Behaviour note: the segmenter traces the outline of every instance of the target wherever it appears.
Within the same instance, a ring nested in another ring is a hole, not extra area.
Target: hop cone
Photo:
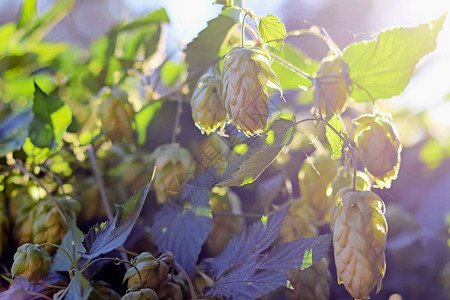
[[[151,159],[155,162],[156,170],[154,181],[154,185],[158,201],[163,204],[166,200],[167,196],[174,197],[178,196],[181,191],[181,188],[184,183],[191,175],[194,167],[191,155],[187,150],[175,143],[158,147],[151,155]]]
[[[354,298],[361,299],[368,299],[371,291],[376,284],[378,292],[381,288],[382,278],[384,277],[385,269],[385,250],[387,230],[387,224],[384,215],[384,203],[376,194],[370,191],[354,191],[349,188],[344,188],[338,192],[335,199],[331,225],[333,232],[333,242],[338,283],[343,283],[347,290]]]
[[[40,200],[36,206],[32,209],[30,218],[33,221],[32,226],[32,241],[37,244],[46,243],[51,243],[59,245],[68,229],[66,224],[54,203],[51,199],[45,198]],[[72,199],[56,198],[57,201],[62,209],[64,211],[75,216],[75,211],[79,210],[79,203]],[[53,249],[52,247],[47,249]]]
[[[259,48],[253,47],[249,49],[245,48],[235,48],[230,51],[226,57],[223,66],[222,74],[223,94],[226,110],[236,127],[248,135],[252,135],[261,131],[266,127],[269,112],[267,84],[273,87],[279,88],[279,82],[271,68],[271,64],[270,57]]]
[[[191,103],[193,119],[197,127],[207,134],[209,134],[224,125],[226,120],[226,112],[222,97],[222,84],[221,80],[211,75],[207,75],[200,80],[195,91],[194,91]]]
[[[31,213],[38,203],[32,199],[28,192],[26,188],[18,188],[11,194],[10,201],[10,205],[9,209],[13,228],[13,237],[14,243],[18,246],[23,244],[32,242],[32,238],[33,226],[34,221],[32,218],[32,213]]]
[[[124,169],[122,173],[122,182],[126,185],[130,192],[133,192],[137,190],[141,187],[150,182],[152,176],[153,170],[153,164],[151,163],[151,159],[148,155],[140,154],[127,155],[124,163],[125,165]]]
[[[330,298],[330,293],[329,284],[331,280],[331,275],[328,269],[328,262],[327,258],[324,258],[311,267],[304,270],[296,270],[292,269],[287,272],[287,276],[292,285],[293,290],[287,290],[285,293],[286,299],[291,300],[326,300]]]
[[[144,252],[136,257],[135,264],[136,267],[139,271],[141,278],[137,271],[134,267],[130,267],[127,271],[124,277],[123,282],[128,281],[128,288],[139,287],[140,285],[140,278],[142,281],[142,287],[148,288],[156,290],[160,285],[168,276],[169,268],[166,263],[163,259],[156,259],[150,252]]]
[[[289,242],[297,239],[303,236],[303,238],[316,236],[318,232],[318,224],[316,212],[312,209],[306,201],[302,200],[294,202],[291,206],[285,219],[282,227],[280,231],[279,243]]]
[[[360,152],[361,161],[364,165],[366,169],[375,179],[377,185],[381,188],[390,188],[391,182],[397,178],[400,162],[401,145],[399,141],[397,132],[387,115],[376,114],[378,115],[365,115],[353,121],[357,126],[355,134],[355,142]]]
[[[143,289],[135,288],[127,292],[121,299],[122,300],[157,300],[159,299],[157,293],[151,289],[147,288],[141,288]]]
[[[126,92],[115,89],[112,90],[107,88],[102,91],[101,97],[102,103],[99,108],[99,116],[102,123],[103,129],[107,131],[107,135],[112,141],[121,142],[121,141],[128,142],[132,141],[132,125],[135,113],[131,105],[128,101],[128,96]]]
[[[300,183],[301,195],[302,201],[306,201],[312,209],[316,212],[319,224],[329,221],[329,211],[331,204],[328,200],[326,194],[328,183],[331,182],[337,173],[338,163],[330,158],[329,155],[320,155],[312,157],[305,161],[298,175]]]
[[[19,247],[14,257],[14,262],[11,269],[11,273],[13,277],[18,276],[23,276],[27,278],[32,281],[37,282],[46,275],[49,270],[51,263],[51,258],[45,249],[44,249],[38,245],[34,245],[29,243],[26,243]]]
[[[345,80],[342,76],[341,67],[341,59],[333,57],[327,57],[323,60],[317,73],[318,78],[317,83],[319,101],[322,113],[330,112],[331,115],[340,113],[344,111],[348,96],[348,93]]]

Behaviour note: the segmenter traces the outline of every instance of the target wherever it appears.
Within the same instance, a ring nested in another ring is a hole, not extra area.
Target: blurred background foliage
[[[102,97],[107,91],[103,86],[117,86],[127,91],[135,116],[134,129],[136,145],[124,147],[109,143],[98,144],[97,152],[110,197],[116,203],[123,203],[130,193],[149,179],[143,175],[148,164],[147,155],[159,145],[170,142],[177,105],[174,100],[181,83],[186,79],[187,65],[184,61],[183,48],[221,9],[207,0],[189,1],[86,0],[38,1],[38,16],[22,14],[18,21],[21,4],[19,0],[2,0],[0,4],[0,121],[10,121],[2,124],[2,151],[17,149],[15,142],[23,135],[21,128],[9,139],[4,139],[8,124],[31,123],[29,112],[35,89],[34,82],[50,97],[59,97],[63,102],[54,110],[62,124],[55,124],[53,136],[40,148],[27,138],[21,152],[14,154],[40,174],[47,190],[71,194],[82,203],[81,223],[86,229],[105,214],[99,199],[99,193],[83,147],[96,141],[103,128],[95,117]],[[387,245],[387,270],[382,289],[375,299],[450,299],[450,117],[450,92],[448,84],[448,69],[450,63],[450,28],[447,21],[439,37],[437,50],[420,62],[415,75],[403,94],[377,103],[381,110],[392,114],[403,148],[400,173],[390,190],[376,190],[387,204],[387,219],[390,226]],[[288,31],[317,25],[324,28],[341,49],[351,43],[372,37],[378,31],[387,27],[416,24],[438,18],[450,6],[443,1],[369,1],[347,0],[343,1],[313,0],[253,1],[244,3],[258,14],[276,14],[285,22]],[[235,191],[242,202],[242,210],[265,213],[271,202],[280,203],[291,193],[297,198],[302,193],[296,175],[307,155],[320,146],[323,132],[317,133],[314,126],[305,125],[297,132],[290,148],[255,183]],[[180,122],[182,129],[178,140],[194,153],[206,139],[193,124],[188,103],[184,103]],[[327,54],[327,48],[319,41],[310,37],[289,37],[287,43],[302,50],[309,58],[312,66]],[[311,94],[287,91],[285,97],[296,104],[286,108],[275,98],[271,103],[279,109],[294,110],[299,115],[307,116],[311,107]],[[348,299],[345,289],[332,278],[331,299]],[[224,241],[207,240],[213,247],[203,249],[203,255],[219,254]],[[130,244],[148,237],[148,224],[143,224],[138,230]],[[222,218],[223,225],[213,224],[227,235],[239,228]],[[347,129],[351,131],[352,109],[343,114]],[[8,178],[14,185],[24,186],[23,178],[13,176]],[[357,110],[371,112],[371,106],[357,103]],[[57,145],[62,138],[73,146],[66,148]],[[292,190],[285,190],[283,182],[291,178]],[[64,185],[55,184],[54,175],[63,178]],[[87,205],[83,205],[83,199],[98,199]],[[155,213],[150,209],[143,213],[151,216]],[[221,209],[213,204],[213,212]],[[329,230],[325,228],[318,228],[322,233]],[[62,109],[66,104],[71,111]],[[146,203],[150,208],[156,203]]]

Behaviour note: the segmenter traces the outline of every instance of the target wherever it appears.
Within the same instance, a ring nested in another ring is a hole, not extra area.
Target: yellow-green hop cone
[[[122,296],[121,300],[159,300],[157,293],[154,290],[147,288],[138,289],[140,288],[134,288],[129,291],[123,296]]]
[[[383,201],[374,193],[370,191],[354,191],[350,188],[344,188],[338,192],[335,198],[334,207],[331,223],[331,228],[333,232],[333,242],[336,268],[337,272],[338,283],[343,283],[349,293],[356,299],[368,299],[371,292],[376,284],[378,292],[381,288],[382,278],[384,277],[386,265],[385,260],[385,255],[386,237],[388,228],[384,215],[385,207]]]
[[[292,285],[293,290],[287,290],[285,293],[286,299],[291,300],[326,300],[330,299],[330,291],[329,284],[331,281],[331,275],[328,269],[328,262],[327,258],[324,258],[311,267],[304,270],[296,270],[292,269],[287,272],[287,276]]]
[[[151,156],[152,161],[155,163],[156,171],[154,179],[154,186],[156,193],[158,202],[163,203],[170,197],[176,198],[180,193],[184,184],[190,177],[193,173],[194,166],[192,157],[186,149],[181,147],[176,143],[161,146],[154,150]]]
[[[338,167],[338,162],[331,159],[327,153],[326,155],[320,155],[309,157],[304,163],[298,175],[300,183],[301,201],[306,201],[312,209],[316,212],[317,216],[318,225],[322,224],[329,221],[329,214],[330,204],[326,195],[327,187],[329,183],[333,180],[337,173]]]
[[[319,101],[322,113],[324,114],[328,111],[332,114],[339,114],[345,110],[348,94],[345,80],[342,76],[341,67],[341,60],[333,56],[327,57],[323,60],[317,73],[317,84]]]
[[[226,121],[226,113],[227,115],[222,97],[222,83],[220,79],[210,75],[207,75],[200,79],[192,97],[191,104],[193,120],[198,128],[204,133],[209,134],[224,125]]]
[[[119,142],[131,142],[132,138],[132,124],[134,121],[135,113],[131,104],[128,100],[128,94],[123,91],[115,89],[104,88],[100,96],[102,102],[99,108],[99,115],[102,125],[102,129],[106,131],[108,136],[112,141]]]
[[[316,236],[318,232],[318,224],[317,215],[315,211],[309,205],[307,201],[303,200],[299,200],[294,202],[289,209],[281,229],[280,232],[279,243],[289,242],[295,240],[301,237],[304,238]]]
[[[18,276],[23,276],[36,283],[48,273],[51,263],[51,258],[45,249],[36,244],[35,245],[28,243],[19,247],[14,257],[14,262],[11,269],[11,273],[13,277]]]
[[[142,287],[153,289],[157,289],[160,284],[166,279],[169,271],[169,269],[167,265],[163,259],[156,259],[151,253],[147,252],[143,252],[135,258],[135,263],[136,268],[130,267],[124,276],[123,282],[128,281],[127,285],[129,289],[140,286],[140,280],[142,280]],[[139,271],[139,275],[138,273],[136,267]]]
[[[32,241],[37,244],[46,243],[51,243],[59,245],[68,229],[66,224],[60,213],[52,200],[48,198],[45,198],[40,200],[36,206],[33,209],[31,213],[31,218],[33,221],[32,226]],[[56,199],[63,211],[74,217],[75,211],[79,209],[79,203],[72,199],[55,198]],[[45,246],[48,251],[53,250],[50,246]]]
[[[400,165],[400,159],[401,145],[398,138],[397,130],[391,122],[388,115],[378,114],[376,115],[365,115],[353,121],[357,126],[355,133],[355,143],[360,152],[360,158],[366,169],[374,178],[378,187],[383,188],[390,188],[392,180],[396,180]]]
[[[256,46],[251,48],[233,48],[227,55],[224,62],[222,71],[223,95],[226,111],[237,128],[243,131],[245,134],[250,135],[261,132],[266,126],[269,112],[268,93],[267,86],[281,90],[278,79],[271,68],[271,61],[269,55]]]

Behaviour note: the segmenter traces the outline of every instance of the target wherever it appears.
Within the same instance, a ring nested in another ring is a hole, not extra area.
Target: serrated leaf
[[[83,244],[86,249],[86,253],[81,256],[85,258],[91,259],[103,254],[107,253],[122,245],[126,240],[139,216],[150,188],[150,183],[137,190],[133,195],[123,206],[119,207],[116,215],[112,221],[107,223],[103,228],[99,227],[92,227],[84,239]]]
[[[329,126],[326,126],[326,136],[329,143],[332,149],[332,152],[331,157],[333,160],[340,159],[342,155],[342,151],[343,141]],[[344,127],[342,120],[336,115],[334,115],[329,121],[329,123],[336,131],[340,133],[343,131]]]
[[[295,125],[295,122],[284,119],[277,119],[272,124],[266,133],[264,138],[266,143],[264,147],[255,153],[249,155],[247,159],[239,166],[238,170],[231,175],[231,178],[230,178],[217,184],[223,186],[238,186],[248,184],[254,182],[261,174],[276,158],[285,146],[289,144],[292,138],[293,129]]]
[[[83,245],[84,235],[82,231],[78,228],[73,220],[66,215],[66,219],[68,220],[69,224],[69,229],[63,239],[60,246],[64,249],[70,254],[75,254],[75,257],[71,258],[77,262],[83,252],[84,254],[86,250]],[[58,249],[53,259],[50,270],[51,272],[62,271],[69,272],[72,266],[71,261],[64,251],[60,249]]]
[[[284,24],[277,16],[271,15],[266,15],[261,18],[258,26],[258,30],[259,34],[265,43],[276,48],[281,48],[283,45],[283,41],[286,36],[286,30]]]
[[[208,189],[204,188],[186,185],[182,197],[189,197],[188,202],[193,204],[187,207],[181,207],[171,203],[166,204],[163,208],[156,213],[152,230],[152,235],[156,244],[161,252],[167,251],[171,251],[175,256],[176,261],[191,275],[195,274],[196,263],[203,244],[212,228],[212,218],[210,210],[209,197]]]
[[[86,300],[90,297],[89,296],[94,289],[90,283],[89,280],[84,277],[79,270],[74,270],[75,274],[75,275],[72,279],[68,287],[68,290],[66,295],[64,299],[69,300]]]
[[[30,124],[32,120],[32,114],[31,110],[25,110],[25,111],[11,115],[0,124],[0,156],[4,156],[8,152],[16,150],[23,146],[28,135],[29,130],[28,129]]]
[[[203,289],[203,294],[207,296],[219,295],[225,298],[248,299],[255,299],[281,286],[285,286],[287,281],[285,273],[291,268],[302,269],[310,266],[324,257],[331,243],[331,234],[307,239],[296,240],[270,249],[280,230],[289,207],[286,207],[251,225],[245,227],[233,237],[221,254],[214,258],[205,259],[202,263],[206,271],[215,282],[212,286]]]
[[[35,88],[34,97],[32,110],[33,114],[33,121],[29,127],[29,136],[32,143],[39,148],[52,148],[62,140],[62,136],[64,132],[70,124],[72,119],[72,114],[69,108],[60,99],[52,97],[43,92],[38,85],[34,82]]]
[[[446,15],[445,13],[440,19],[434,21],[429,24],[423,24],[416,27],[408,28],[396,28],[381,32],[376,40],[368,42],[365,41],[348,46],[343,52],[342,58],[348,67],[348,74],[352,82],[352,89],[351,96],[356,102],[371,101],[370,94],[373,100],[390,98],[401,93],[407,85],[414,71],[416,63],[425,55],[433,51],[436,47],[436,40],[438,33],[442,30]]]
[[[222,14],[217,17],[209,21],[206,28],[200,32],[194,40],[188,44],[185,51],[186,55],[186,61],[188,64],[188,80],[191,88],[195,85],[200,77],[213,65],[219,61],[219,52],[226,37],[231,29],[237,22],[236,20],[231,17]]]

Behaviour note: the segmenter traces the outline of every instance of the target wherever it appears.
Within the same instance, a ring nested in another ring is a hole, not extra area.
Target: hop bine
[[[220,79],[210,75],[207,75],[200,79],[194,93],[191,102],[193,120],[198,128],[208,135],[212,132],[224,126],[226,121],[226,114],[227,114],[222,97],[222,83]]]
[[[390,188],[392,180],[396,180],[400,165],[400,161],[401,145],[398,138],[397,130],[391,122],[388,115],[376,114],[378,115],[364,115],[353,121],[357,126],[354,141],[360,152],[361,161],[364,165],[366,169],[374,178],[378,187],[383,188]]]
[[[385,207],[383,201],[374,193],[370,191],[354,191],[350,188],[343,188],[337,194],[334,201],[334,208],[331,221],[331,228],[333,232],[333,242],[336,268],[337,272],[338,283],[343,283],[349,293],[356,299],[369,299],[369,295],[376,284],[377,286],[377,293],[381,288],[382,278],[384,277],[386,264],[385,261],[385,255],[386,237],[388,228],[384,215]]]
[[[271,61],[269,55],[256,46],[251,48],[233,48],[227,55],[224,62],[222,71],[223,95],[226,111],[237,128],[241,130],[247,135],[251,135],[261,132],[266,126],[269,113],[268,96],[267,86],[281,90],[279,81],[275,74],[271,68]]]

